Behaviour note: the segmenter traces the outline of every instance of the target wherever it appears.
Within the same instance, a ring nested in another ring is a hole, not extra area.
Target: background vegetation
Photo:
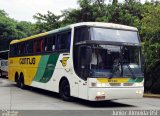
[[[36,21],[34,24],[29,22],[23,21],[19,22],[15,20],[10,18],[4,10],[0,10],[0,50],[8,49],[9,42],[14,39],[18,39],[29,36],[35,34],[47,31],[61,27],[70,24],[80,22],[92,21],[105,22],[116,23],[133,26],[138,28],[142,43],[145,62],[144,63],[145,85],[145,92],[160,93],[160,3],[153,0],[150,2],[146,2],[144,5],[139,2],[135,2],[138,0],[127,0],[123,3],[118,3],[118,0],[113,0],[112,4],[105,4],[105,0],[78,0],[79,8],[75,9],[67,9],[63,11],[61,15],[56,15],[50,11],[46,14],[37,13],[33,16]]]

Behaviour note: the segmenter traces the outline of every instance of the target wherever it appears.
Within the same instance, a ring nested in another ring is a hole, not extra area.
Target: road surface
[[[113,115],[114,111],[123,111],[128,110],[126,111],[133,110],[149,110],[158,111],[159,113],[160,107],[160,99],[152,98],[132,99],[127,99],[110,101],[100,102],[88,102],[84,100],[76,99],[72,102],[67,102],[60,99],[58,94],[34,88],[30,88],[26,90],[23,90],[17,87],[16,87],[14,83],[9,81],[6,79],[0,78],[0,110],[3,111],[10,110],[19,111],[19,110],[25,114],[29,114],[28,110],[32,110],[35,111],[34,113],[38,112],[38,116],[40,111],[43,116],[43,112],[46,116],[46,112],[50,112],[47,110],[50,110],[51,115],[54,109],[56,115],[60,115],[61,116],[65,115],[69,115],[71,116],[76,114],[77,116],[81,116],[84,114],[94,116],[100,115],[104,115],[107,116],[106,110],[107,111]],[[30,113],[34,114],[31,112],[30,112]],[[27,115],[22,115],[25,116]]]

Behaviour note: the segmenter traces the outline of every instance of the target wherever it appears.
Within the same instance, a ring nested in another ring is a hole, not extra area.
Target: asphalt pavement
[[[78,99],[74,99],[74,101],[70,102],[64,101],[61,99],[57,93],[55,93],[39,89],[33,88],[28,87],[25,91],[15,86],[15,83],[11,82],[6,79],[2,78],[0,78],[0,116],[5,116],[5,113],[8,113],[8,111],[16,111],[14,112],[9,112],[10,114],[12,113],[16,113],[17,111],[18,115],[16,116],[30,116],[49,115],[47,116],[53,115],[53,113],[57,116],[68,116],[80,116],[84,115],[89,116],[96,116],[119,115],[125,113],[126,110],[127,111],[126,115],[129,115],[130,111],[147,111],[144,113],[151,113],[151,112],[158,116],[160,113],[160,99],[158,98],[152,98],[132,99],[125,99],[109,101],[95,102],[89,102],[85,100]],[[116,114],[118,110],[119,111],[118,114]]]

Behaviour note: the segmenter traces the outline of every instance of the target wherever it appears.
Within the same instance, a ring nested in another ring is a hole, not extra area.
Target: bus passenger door
[[[78,70],[79,74],[79,78],[80,76],[79,81],[79,97],[85,99],[89,98],[88,97],[88,88],[87,79],[89,76],[89,70],[90,66],[91,56],[92,50],[91,52],[91,47],[83,45],[81,47],[80,45],[79,52],[79,57],[78,55],[79,62],[78,66],[79,72]]]
[[[88,90],[87,81],[85,81],[81,79],[80,78],[78,84],[79,82],[78,86],[79,84],[79,98],[86,99],[87,99],[88,95]]]

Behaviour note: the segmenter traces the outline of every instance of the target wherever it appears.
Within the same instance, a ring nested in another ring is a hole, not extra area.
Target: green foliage
[[[145,35],[146,33],[146,39],[148,39],[152,37],[154,35],[155,35],[160,32],[160,5],[158,2],[156,5],[150,4],[152,3],[148,3],[144,5],[144,9],[146,9],[144,13],[143,12],[144,18],[142,20],[143,25],[142,26],[142,31]]]
[[[57,16],[53,13],[49,11],[48,10],[48,14],[44,15],[40,13],[37,13],[37,14],[33,16],[35,20],[36,18],[37,22],[35,26],[36,29],[38,33],[48,31],[52,29],[55,29],[60,27],[60,21],[59,21],[61,16]]]
[[[16,29],[18,33],[22,33],[21,37],[17,37],[20,38],[27,37],[33,35],[35,33],[35,29],[32,23],[24,21],[20,21],[22,22],[18,22],[16,26]]]
[[[4,10],[0,10],[0,17],[3,16],[7,16],[7,14]]]
[[[0,42],[1,40],[0,45],[0,50],[3,50],[8,49],[10,41],[14,39],[18,39],[26,37],[34,34],[35,30],[34,32],[34,28],[33,24],[32,24],[28,22],[22,21],[23,22],[18,22],[15,20],[8,17],[7,13],[4,12],[6,11],[0,10]]]

